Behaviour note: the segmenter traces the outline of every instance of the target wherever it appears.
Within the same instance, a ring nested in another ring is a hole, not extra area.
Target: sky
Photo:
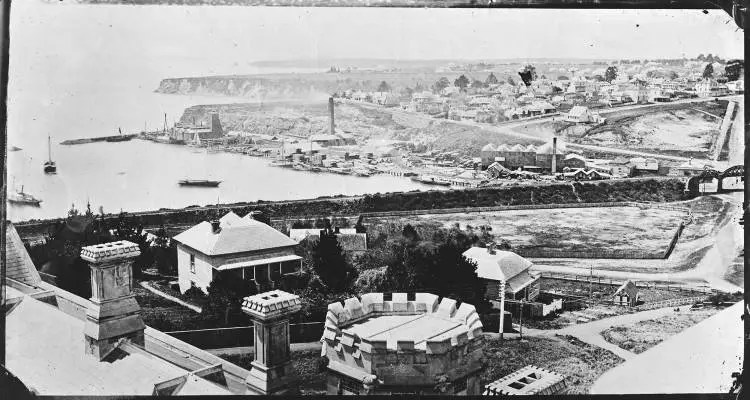
[[[240,72],[255,61],[270,60],[354,58],[393,59],[456,59],[485,60],[508,58],[636,58],[640,59],[694,57],[701,53],[714,53],[726,58],[743,58],[743,34],[725,12],[717,10],[704,14],[699,10],[576,10],[339,8],[167,6],[83,5],[44,3],[37,0],[11,3],[11,57],[26,57],[30,52],[58,58],[60,63],[106,63],[113,58],[129,60],[143,68],[160,67],[180,75]]]

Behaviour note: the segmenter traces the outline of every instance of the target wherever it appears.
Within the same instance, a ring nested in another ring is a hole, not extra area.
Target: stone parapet
[[[392,300],[386,301],[382,293],[371,293],[363,295],[360,299],[354,297],[329,305],[322,340],[323,346],[322,355],[328,356],[329,360],[353,366],[366,372],[380,376],[378,372],[393,365],[424,366],[420,369],[436,366],[441,370],[462,369],[461,365],[476,364],[481,350],[482,324],[474,306],[465,303],[456,308],[456,301],[448,298],[439,299],[436,295],[425,293],[417,293],[414,300],[407,300],[406,293],[393,293]],[[394,344],[389,345],[385,339],[375,339],[358,336],[351,327],[370,318],[398,315],[422,315],[430,314],[437,318],[460,324],[443,333],[424,339],[411,340],[399,338]]]

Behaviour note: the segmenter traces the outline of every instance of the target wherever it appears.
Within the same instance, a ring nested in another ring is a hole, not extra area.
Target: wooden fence
[[[607,285],[619,287],[627,281],[623,280],[609,278],[599,275],[589,276],[591,275],[570,274],[545,271],[541,273],[542,278],[557,279],[579,282],[588,284]],[[687,292],[693,294],[703,296],[709,295],[717,293],[717,290],[709,288],[689,287],[674,284],[670,285],[670,283],[661,281],[653,281],[633,280],[638,288],[643,289],[647,289],[662,290],[678,292]]]
[[[696,297],[691,297],[674,299],[644,304],[636,306],[635,309],[638,311],[642,311],[660,308],[670,307],[674,307],[692,304],[705,300],[707,296],[694,296]]]

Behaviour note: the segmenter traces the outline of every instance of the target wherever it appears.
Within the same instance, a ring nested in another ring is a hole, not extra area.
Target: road
[[[692,243],[697,249],[707,244],[712,246],[694,269],[671,273],[644,273],[603,270],[597,270],[595,274],[614,279],[659,280],[681,282],[693,287],[698,282],[702,281],[712,288],[728,292],[745,291],[740,287],[725,280],[724,276],[744,246],[744,230],[738,223],[744,194],[740,192],[721,195],[739,207],[732,211],[736,215],[724,219],[721,226],[713,237],[708,237]],[[735,120],[730,131],[728,165],[744,165],[744,103],[740,100],[737,104],[738,109]],[[534,270],[585,275],[589,273],[588,267],[580,268],[547,264],[534,264]]]
[[[577,324],[554,330],[544,330],[524,328],[524,335],[529,336],[542,336],[571,335],[586,343],[608,350],[626,360],[633,358],[636,354],[606,341],[601,334],[601,332],[612,327],[620,325],[628,325],[643,321],[654,319],[658,319],[675,313],[675,307],[668,307],[633,313],[614,316],[586,323]],[[681,312],[688,310],[691,306],[682,306],[678,307]]]

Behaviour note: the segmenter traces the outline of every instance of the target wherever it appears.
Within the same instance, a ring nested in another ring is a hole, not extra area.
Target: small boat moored
[[[22,186],[20,191],[13,192],[8,194],[8,199],[9,203],[30,205],[39,207],[42,200],[36,198],[32,195],[24,192]]]
[[[56,165],[56,163],[52,160],[51,155],[51,137],[48,136],[48,160],[44,162],[44,172],[47,174],[55,174],[57,170]]]
[[[178,182],[180,186],[188,186],[209,187],[218,187],[221,182],[222,181],[205,180],[185,179]]]

